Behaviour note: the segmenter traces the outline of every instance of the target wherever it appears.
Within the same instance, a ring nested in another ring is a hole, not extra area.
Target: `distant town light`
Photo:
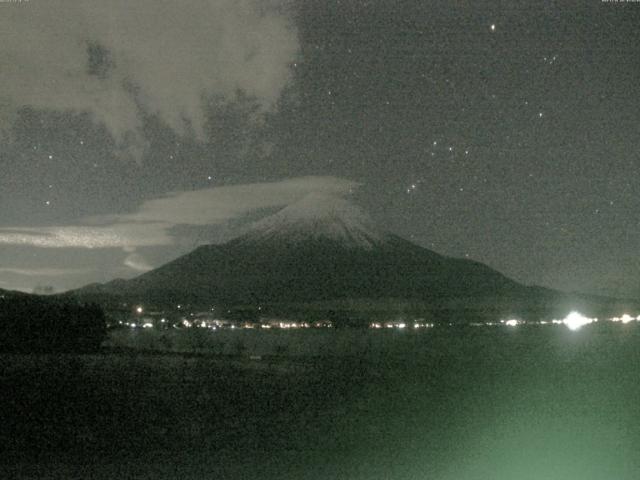
[[[520,322],[518,320],[514,319],[509,319],[504,322],[504,324],[508,326],[513,327],[517,326]]]
[[[620,319],[623,324],[629,323],[630,322],[634,320],[635,319],[628,314],[623,314],[621,318]]]
[[[143,313],[143,308],[142,306],[138,306],[136,309],[136,312],[139,314]]]
[[[570,330],[575,331],[579,329],[583,326],[594,322],[594,319],[586,317],[581,314],[577,312],[573,311],[573,312],[569,313],[566,318],[562,321]]]

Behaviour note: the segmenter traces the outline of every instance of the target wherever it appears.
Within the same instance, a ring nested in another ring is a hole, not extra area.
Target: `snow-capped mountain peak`
[[[386,241],[387,235],[376,228],[375,224],[369,216],[357,206],[340,197],[316,193],[311,193],[299,201],[288,206],[274,214],[256,222],[252,225],[247,233],[238,239],[244,243],[268,240],[280,241],[290,243],[316,239],[327,239],[338,242],[350,248],[361,248],[370,249]]]

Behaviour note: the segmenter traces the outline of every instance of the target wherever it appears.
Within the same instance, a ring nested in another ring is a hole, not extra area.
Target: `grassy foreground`
[[[274,337],[257,332],[243,338],[244,347],[234,351],[234,336],[222,342],[224,349],[207,351],[201,343],[197,352],[136,353],[123,347],[97,355],[1,355],[0,478],[109,478],[368,479],[435,479],[450,480],[485,479],[633,479],[640,470],[640,459],[634,446],[640,441],[640,382],[640,328],[634,325],[591,326],[575,333],[560,327],[436,329],[422,332],[371,332],[367,331],[283,332]]]

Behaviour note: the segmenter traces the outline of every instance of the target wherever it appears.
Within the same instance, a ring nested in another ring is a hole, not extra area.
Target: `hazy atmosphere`
[[[0,425],[0,479],[309,480],[638,480],[640,435],[640,194],[640,0],[439,1],[337,0],[0,0]]]
[[[92,282],[133,277],[206,243],[219,243],[235,235],[248,223],[315,192],[350,198],[390,231],[441,254],[478,260],[521,282],[560,289],[634,296],[640,291],[638,249],[640,199],[635,190],[640,161],[639,6],[633,3],[592,1],[532,2],[224,1],[34,1],[0,3],[0,85],[0,165],[0,288],[32,291],[36,286],[62,291]]]

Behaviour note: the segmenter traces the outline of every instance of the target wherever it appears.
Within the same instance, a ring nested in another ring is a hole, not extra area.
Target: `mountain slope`
[[[105,298],[152,303],[158,305],[190,304],[203,307],[217,304],[254,306],[263,305],[305,305],[368,299],[369,303],[391,298],[398,302],[415,302],[431,306],[455,305],[461,308],[484,308],[488,305],[542,305],[563,301],[566,295],[548,289],[524,286],[479,262],[446,257],[378,229],[367,215],[358,208],[342,199],[312,195],[256,223],[244,234],[224,244],[201,246],[190,253],[131,280],[118,280],[102,285],[94,285],[75,291],[74,295],[102,302]]]

